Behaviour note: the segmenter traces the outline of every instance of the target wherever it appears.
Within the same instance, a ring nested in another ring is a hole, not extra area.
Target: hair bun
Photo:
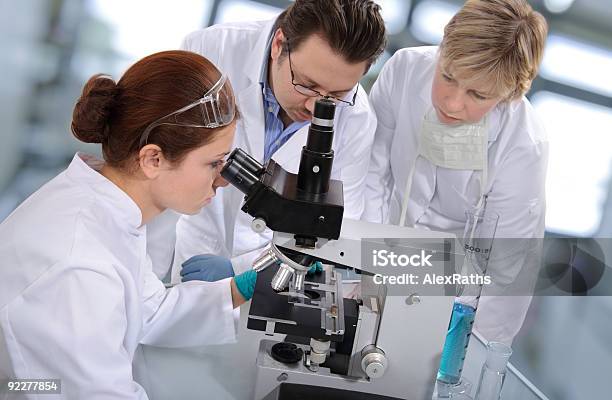
[[[73,113],[71,128],[73,135],[82,142],[89,143],[103,143],[107,137],[108,131],[108,121],[118,92],[118,88],[115,82],[109,75],[97,74],[90,78],[83,88],[83,91],[74,108]]]

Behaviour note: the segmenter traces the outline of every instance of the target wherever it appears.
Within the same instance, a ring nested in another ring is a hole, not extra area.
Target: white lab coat
[[[132,379],[132,359],[139,343],[171,347],[191,346],[232,341],[235,337],[237,316],[233,311],[229,279],[213,283],[191,282],[167,290],[152,272],[150,260],[146,253],[146,229],[141,226],[141,211],[128,195],[87,164],[100,166],[100,162],[78,154],[67,169],[32,195],[0,225],[0,378],[60,378],[62,392],[61,399],[147,399],[146,392]]]
[[[227,74],[233,86],[241,118],[238,122],[234,146],[242,148],[263,163],[265,120],[261,86],[259,82],[262,65],[268,55],[265,50],[274,21],[238,23],[217,25],[195,32],[186,37],[182,48],[202,54],[218,66],[220,70]],[[177,280],[182,262],[194,255],[208,253],[231,257],[236,274],[250,267],[253,260],[260,253],[260,249],[271,239],[272,232],[268,230],[260,234],[253,232],[250,225],[253,218],[240,210],[244,195],[233,187],[227,187],[219,190],[212,203],[197,215],[181,217],[177,225],[173,280]],[[365,182],[376,123],[376,118],[370,107],[366,92],[359,86],[355,107],[340,108],[336,109],[334,148],[335,155],[332,172],[332,179],[342,179],[344,187],[344,217],[359,219],[363,211]],[[306,142],[308,126],[305,126],[291,137],[272,157],[288,171],[297,173],[302,149]]]
[[[398,223],[407,179],[418,150],[418,139],[424,115],[431,106],[431,88],[437,55],[437,47],[416,47],[399,50],[388,60],[371,91],[370,100],[378,119],[378,123],[367,181],[365,219],[376,222]],[[548,144],[543,127],[536,117],[528,100],[524,97],[517,101],[497,105],[488,115],[488,176],[484,192],[488,195],[487,209],[499,215],[496,238],[542,238],[544,233],[545,197],[545,177],[548,155]],[[449,231],[461,235],[465,224],[465,212],[475,206],[479,200],[481,171],[448,169],[437,167],[423,157],[418,157],[416,164],[407,214],[407,225],[435,230]],[[510,342],[521,326],[530,301],[529,296],[513,296],[507,299],[490,297],[481,299],[475,327],[487,338]],[[539,256],[533,252],[532,259],[516,260],[502,268],[490,263],[490,272],[497,275],[500,282],[512,281],[527,264],[532,272]],[[505,304],[503,312],[491,312],[487,310],[492,303]]]

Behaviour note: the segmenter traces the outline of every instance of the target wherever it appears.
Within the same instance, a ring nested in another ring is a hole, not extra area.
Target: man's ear
[[[278,59],[282,53],[282,49],[284,45],[285,40],[285,36],[279,27],[274,34],[273,39],[271,45],[270,55],[273,60],[278,60]]]
[[[148,144],[139,150],[139,165],[141,170],[146,177],[150,179],[154,179],[158,177],[160,172],[166,167],[167,161],[164,157],[160,147],[154,144]]]

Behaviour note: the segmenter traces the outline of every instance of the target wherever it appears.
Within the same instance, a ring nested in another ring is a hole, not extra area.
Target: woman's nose
[[[464,100],[463,95],[461,89],[455,88],[450,90],[445,98],[446,107],[445,112],[452,113],[456,113],[462,111],[464,107]]]

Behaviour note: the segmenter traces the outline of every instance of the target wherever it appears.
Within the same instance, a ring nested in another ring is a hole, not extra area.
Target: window
[[[579,236],[588,236],[596,234],[602,218],[603,208],[609,189],[612,164],[612,133],[609,129],[612,125],[612,109],[588,103],[549,92],[536,92],[532,98],[532,102],[539,116],[545,123],[550,143],[550,155],[546,188],[547,194],[547,207],[546,224],[549,231]]]

